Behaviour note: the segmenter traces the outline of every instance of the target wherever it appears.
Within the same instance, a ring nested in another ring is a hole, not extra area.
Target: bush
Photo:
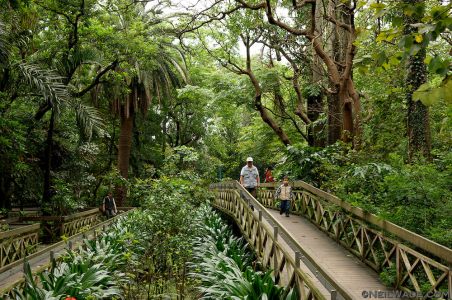
[[[199,234],[194,241],[193,261],[189,264],[192,271],[191,275],[200,281],[199,290],[202,292],[201,299],[291,299],[298,299],[297,293],[293,290],[276,285],[269,269],[265,272],[255,271],[251,268],[252,256],[248,250],[245,242],[240,238],[233,236],[231,229],[223,223],[220,217],[210,209],[205,208],[198,216]]]
[[[299,179],[308,182],[317,187],[321,187],[327,182],[339,176],[340,172],[340,167],[346,163],[349,159],[343,154],[348,151],[348,147],[344,144],[339,143],[323,148],[310,147],[303,145],[288,146],[287,155],[282,163],[276,166],[274,176],[280,178],[284,175],[288,175],[293,178]]]

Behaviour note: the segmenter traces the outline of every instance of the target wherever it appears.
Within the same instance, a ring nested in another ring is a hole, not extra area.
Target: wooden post
[[[70,239],[68,242],[68,249],[71,250],[72,250],[72,242]]]
[[[275,278],[276,278],[279,272],[278,263],[278,259],[276,249],[276,244],[278,237],[278,226],[274,226],[274,233],[273,245],[274,265],[274,274]]]
[[[448,298],[451,299],[452,299],[452,264],[449,264],[448,281]]]
[[[278,226],[274,226],[274,241],[276,242],[278,239],[278,228],[279,230]]]
[[[25,273],[27,269],[28,264],[29,264],[27,260],[25,259],[27,258],[24,258],[23,267],[23,272]]]
[[[54,252],[53,250],[50,250],[49,254],[50,258],[51,267],[52,269],[54,268],[56,264]]]
[[[262,214],[262,210],[259,210],[258,213],[258,217],[257,232],[258,244],[258,256],[259,258],[262,252],[262,258],[264,257],[263,242],[261,235],[261,230]]]
[[[331,300],[336,300],[337,298],[337,291],[335,290],[331,290]]]
[[[300,252],[298,251],[296,251],[295,254],[295,264],[296,268],[300,268],[301,263],[300,259],[301,261],[301,257],[302,257]]]
[[[361,260],[364,261],[365,251],[364,234],[365,236],[364,232],[365,228],[363,224],[360,224],[361,230],[360,234],[361,246]]]
[[[399,244],[396,244],[396,249],[395,247],[396,255],[396,287],[398,288],[400,287],[401,277],[402,279],[401,270],[400,253]]]

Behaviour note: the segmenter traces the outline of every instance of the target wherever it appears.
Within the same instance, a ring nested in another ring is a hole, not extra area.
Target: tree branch
[[[117,58],[115,61],[114,61],[100,72],[99,72],[91,83],[90,85],[89,85],[84,89],[78,92],[72,94],[73,97],[81,97],[84,95],[98,84],[100,83],[100,79],[110,70],[114,70],[117,66],[119,62]]]

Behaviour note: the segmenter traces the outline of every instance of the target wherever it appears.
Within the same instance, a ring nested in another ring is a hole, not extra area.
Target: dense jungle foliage
[[[118,205],[141,205],[154,218],[162,221],[145,229],[164,235],[166,231],[185,229],[184,238],[194,230],[187,218],[196,199],[203,199],[207,184],[222,179],[237,179],[246,157],[252,156],[262,176],[265,168],[271,166],[277,179],[286,174],[293,180],[302,180],[328,191],[353,204],[452,248],[452,86],[450,60],[452,36],[451,2],[442,0],[300,1],[208,0],[204,1],[67,0],[0,0],[0,203],[4,213],[14,207],[40,207],[45,215],[62,215],[100,204],[107,191],[113,190]],[[176,274],[185,257],[171,257]],[[168,239],[164,247],[179,247],[184,241]]]
[[[105,299],[243,299],[276,299],[287,300],[298,299],[296,291],[276,285],[272,276],[272,270],[261,270],[255,256],[244,240],[235,236],[230,227],[220,216],[209,207],[209,193],[198,193],[206,189],[183,178],[164,179],[147,181],[147,193],[139,195],[142,202],[140,208],[120,216],[117,222],[93,239],[85,239],[81,245],[75,249],[66,251],[52,266],[52,268],[39,274],[39,283],[33,276],[30,265],[26,264],[25,275],[25,287],[15,289],[16,300]],[[143,187],[142,182],[136,187]]]

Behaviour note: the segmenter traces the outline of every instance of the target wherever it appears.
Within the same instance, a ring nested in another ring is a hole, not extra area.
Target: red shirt
[[[274,179],[270,170],[268,170],[267,172],[266,170],[265,177],[265,182],[274,182]]]

